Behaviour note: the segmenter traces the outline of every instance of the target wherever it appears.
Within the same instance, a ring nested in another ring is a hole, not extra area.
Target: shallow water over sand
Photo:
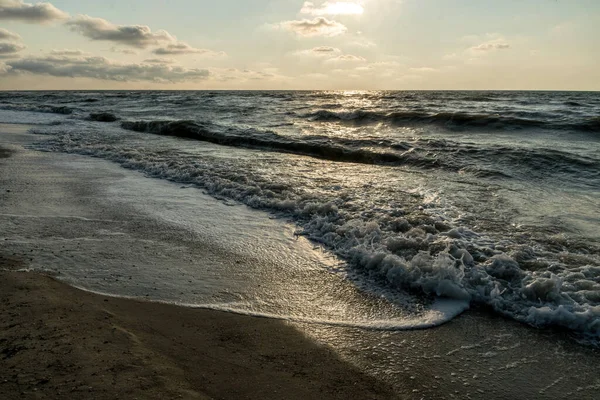
[[[37,202],[10,202],[3,205],[0,217],[3,221],[3,250],[29,259],[31,269],[50,273],[74,285],[88,290],[115,295],[147,299],[311,323],[386,329],[409,329],[439,325],[467,308],[466,303],[447,300],[432,302],[409,295],[380,290],[375,285],[369,290],[363,281],[363,291],[346,278],[340,261],[302,237],[295,236],[293,225],[234,202],[222,202],[201,193],[198,189],[165,181],[145,178],[137,172],[124,170],[106,161],[71,155],[53,155],[29,152],[27,166],[30,189],[44,200]]]

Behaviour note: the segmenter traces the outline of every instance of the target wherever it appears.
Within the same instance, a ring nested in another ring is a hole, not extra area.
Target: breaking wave
[[[124,121],[120,124],[124,129],[167,136],[172,136],[208,142],[226,146],[256,148],[271,151],[299,154],[332,161],[387,165],[401,165],[429,169],[438,169],[457,172],[467,172],[482,178],[501,179],[535,176],[542,178],[558,174],[562,177],[567,176],[574,181],[590,186],[600,186],[600,160],[550,149],[526,149],[515,147],[501,146],[485,147],[462,145],[446,140],[436,140],[420,139],[410,142],[376,139],[336,138],[314,135],[307,135],[300,138],[283,136],[271,131],[265,131],[224,127],[213,123],[182,120],[184,121]]]
[[[304,117],[312,121],[349,123],[358,125],[365,124],[387,123],[393,125],[434,125],[450,129],[483,128],[495,130],[517,130],[533,128],[570,129],[596,132],[600,132],[600,117],[582,120],[578,122],[560,124],[531,118],[521,118],[507,115],[493,114],[474,114],[462,112],[450,112],[432,113],[413,111],[384,112],[359,110],[353,111],[343,111],[337,112],[323,109],[305,115]]]
[[[407,290],[428,296],[440,296],[486,305],[509,317],[537,326],[557,325],[600,338],[600,250],[595,229],[600,181],[598,93],[443,92],[376,92],[352,94],[332,92],[125,92],[49,94],[0,92],[1,107],[21,111],[57,112],[63,116],[5,111],[5,120],[14,121],[19,113],[35,122],[54,121],[62,125],[34,129],[50,135],[39,149],[102,157],[153,177],[195,186],[216,197],[234,200],[296,221],[299,234],[319,243],[348,263],[348,273],[394,290]],[[101,124],[91,120],[110,120],[123,117],[121,124]],[[110,110],[118,115],[91,117]],[[201,141],[232,147],[227,150]],[[185,141],[169,139],[164,136],[191,139]],[[359,105],[365,110],[350,111]]]
[[[293,179],[282,170],[280,175],[267,175],[251,161],[237,160],[212,160],[210,156],[197,157],[176,151],[172,154],[164,149],[156,151],[149,147],[129,146],[90,132],[86,135],[71,133],[60,134],[41,144],[43,149],[103,157],[156,178],[196,185],[216,197],[234,199],[254,208],[274,211],[294,219],[299,227],[297,233],[321,244],[350,264],[358,274],[365,275],[390,288],[488,305],[498,312],[534,326],[561,326],[596,338],[600,337],[600,266],[594,266],[592,259],[582,254],[581,266],[567,268],[559,259],[569,252],[563,246],[560,254],[551,248],[537,247],[496,242],[491,237],[455,223],[438,214],[430,214],[408,198],[403,200],[403,208],[384,208],[366,204],[358,208],[353,195],[297,187]],[[208,135],[218,141],[224,139],[193,124],[160,122],[156,123],[134,123],[133,127],[140,131],[183,132],[184,136]],[[389,200],[399,201],[400,193],[395,193]],[[367,201],[369,194],[361,193],[361,201]]]
[[[409,165],[424,167],[439,167],[438,160],[417,157],[410,151],[399,153],[385,151],[377,152],[362,148],[354,148],[335,143],[324,137],[309,137],[303,140],[281,136],[273,132],[250,129],[244,130],[222,127],[209,123],[203,123],[195,121],[125,121],[120,124],[125,129],[141,132],[192,139],[228,146],[255,148],[310,156],[327,160],[371,164],[386,164]],[[346,145],[359,142],[346,141]]]

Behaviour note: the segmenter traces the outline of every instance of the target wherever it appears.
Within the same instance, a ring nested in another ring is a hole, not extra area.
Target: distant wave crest
[[[5,104],[1,104],[0,109],[4,110],[15,111],[25,111],[47,113],[59,114],[66,115],[71,115],[74,111],[72,108],[64,106],[38,105],[27,105],[15,104],[9,105]]]
[[[522,118],[497,114],[474,114],[463,112],[449,112],[431,113],[416,111],[383,112],[359,110],[351,111],[334,111],[322,109],[305,115],[310,121],[349,123],[354,125],[385,123],[393,125],[434,125],[453,129],[482,128],[499,130],[504,129],[508,130],[512,129],[541,128],[566,129],[600,132],[600,117],[593,118],[571,123],[558,124],[531,118]]]
[[[438,160],[419,157],[408,151],[400,153],[385,151],[378,152],[363,148],[355,148],[348,146],[353,143],[349,141],[344,145],[332,142],[326,138],[312,137],[303,140],[282,136],[270,131],[260,131],[252,129],[242,130],[221,127],[214,124],[183,120],[181,121],[125,121],[120,124],[124,129],[161,135],[172,136],[204,141],[227,146],[259,148],[265,150],[270,150],[310,156],[333,161],[340,161],[371,164],[404,164],[422,167],[440,167]]]
[[[120,119],[115,115],[111,113],[107,112],[100,112],[98,113],[90,113],[89,118],[90,120],[100,122],[114,122]]]
[[[427,169],[438,169],[457,172],[467,172],[482,178],[497,179],[513,178],[520,175],[543,177],[549,172],[567,175],[574,181],[584,181],[586,185],[596,185],[600,176],[600,164],[597,159],[585,157],[550,149],[524,149],[510,146],[488,147],[457,145],[454,141],[421,139],[411,142],[375,139],[336,138],[314,135],[300,138],[283,136],[271,131],[225,127],[213,123],[184,120],[177,121],[122,121],[121,126],[125,129],[140,132],[198,140],[227,146],[253,148],[264,150],[304,155],[331,161],[387,165],[402,165]]]

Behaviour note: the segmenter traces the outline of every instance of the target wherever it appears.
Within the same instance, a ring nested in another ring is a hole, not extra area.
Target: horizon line
[[[126,91],[133,92],[181,92],[185,91],[190,92],[382,92],[386,91],[391,92],[589,92],[591,93],[600,92],[600,89],[500,89],[0,89],[0,92],[88,92],[92,91],[97,92],[122,92]]]

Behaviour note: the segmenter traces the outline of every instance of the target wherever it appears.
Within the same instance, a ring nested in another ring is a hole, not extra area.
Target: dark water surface
[[[294,221],[298,235],[304,235],[347,263],[341,272],[351,279],[391,291],[408,292],[429,297],[441,296],[487,305],[506,316],[540,327],[557,325],[595,339],[600,334],[600,93],[568,92],[1,92],[0,97],[0,123],[39,123],[34,132],[50,135],[35,148],[102,157],[157,178],[196,185],[217,198],[232,199]]]

